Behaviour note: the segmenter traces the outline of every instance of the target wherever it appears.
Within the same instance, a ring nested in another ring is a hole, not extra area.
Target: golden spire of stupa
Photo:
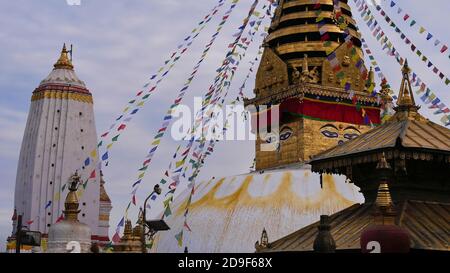
[[[61,52],[61,54],[58,60],[54,65],[54,69],[66,69],[73,70],[73,68],[74,68],[72,63],[68,56],[69,51],[67,51],[66,46],[66,45],[64,42],[63,48]]]
[[[81,210],[78,209],[79,205],[78,198],[76,193],[78,189],[78,185],[80,184],[80,179],[81,179],[77,172],[75,172],[75,174],[70,177],[69,180],[69,188],[68,186],[69,192],[65,200],[65,210],[63,211],[65,215],[65,220],[79,221],[78,220],[78,215]]]

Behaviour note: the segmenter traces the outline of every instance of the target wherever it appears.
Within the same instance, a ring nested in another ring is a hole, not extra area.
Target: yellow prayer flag
[[[156,140],[155,141],[150,144],[152,145],[159,145],[160,143],[160,139]]]
[[[176,168],[178,168],[184,164],[185,162],[185,160],[180,161],[176,162]]]

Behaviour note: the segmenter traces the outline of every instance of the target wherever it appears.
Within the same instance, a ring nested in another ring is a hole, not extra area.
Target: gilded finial
[[[376,202],[375,202],[378,208],[383,209],[384,209],[388,208],[392,206],[392,200],[388,184],[387,185],[386,181],[384,181],[380,183],[377,194]]]
[[[403,74],[407,74],[409,75],[411,71],[410,67],[408,65],[408,60],[406,59],[403,68],[402,66],[402,70]]]
[[[255,243],[255,248],[257,251],[261,251],[265,249],[269,248],[269,240],[267,232],[265,228],[263,228],[260,241]]]
[[[124,229],[123,238],[126,239],[131,239],[132,233],[133,233],[131,221],[130,220],[126,220]]]
[[[81,210],[78,209],[79,205],[78,198],[76,193],[78,189],[81,179],[77,172],[74,173],[69,179],[69,188],[68,186],[69,192],[66,197],[64,205],[65,207],[64,213],[66,221],[67,220],[78,221],[78,215]]]
[[[380,181],[375,202],[376,210],[375,208],[376,214],[376,222],[383,224],[392,224],[394,220],[395,213],[392,199],[390,191],[388,184],[389,176],[389,172],[391,171],[391,167],[386,159],[384,151],[376,167],[379,173],[380,171]]]
[[[408,61],[406,59],[403,67],[402,70],[403,77],[402,78],[402,82],[400,88],[397,104],[399,106],[398,109],[400,111],[417,111],[418,107],[416,106],[413,94],[409,77],[411,70],[408,65]]]
[[[67,50],[65,42],[64,44],[61,53],[61,54],[58,60],[54,65],[54,69],[66,69],[73,70],[73,68],[74,68],[72,63],[68,56],[69,51]]]

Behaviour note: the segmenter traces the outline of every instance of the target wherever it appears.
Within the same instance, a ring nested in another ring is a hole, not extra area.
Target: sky
[[[97,132],[104,132],[150,76],[154,74],[182,41],[215,4],[217,0],[127,0],[82,0],[79,6],[68,5],[66,0],[46,0],[42,1],[22,0],[0,0],[0,178],[0,251],[4,249],[6,237],[11,233],[11,220],[17,163],[32,92],[49,73],[58,57],[63,43],[74,44],[73,61],[77,75],[85,82],[93,95]],[[129,193],[139,167],[149,148],[149,143],[161,125],[163,116],[195,65],[214,32],[221,17],[229,6],[230,0],[193,44],[190,51],[176,66],[127,129],[116,146],[112,150],[109,166],[104,169],[107,190],[113,202],[113,208],[110,225],[112,231],[121,217],[130,197]],[[253,1],[241,0],[203,63],[183,103],[192,106],[194,97],[206,93],[227,51],[227,47]],[[218,144],[202,170],[199,180],[248,172],[254,158],[254,143],[250,141],[226,141]],[[448,0],[421,1],[417,0],[395,0],[401,7],[443,43],[450,45],[450,33],[446,29],[450,24]],[[450,89],[403,43],[398,34],[393,31],[376,12],[377,19],[402,56],[407,57],[411,67],[446,104],[450,106]],[[381,5],[419,49],[446,75],[450,75],[450,50],[443,54],[414,27],[410,28],[388,4],[389,0],[380,1]],[[162,175],[162,169],[167,168],[177,143],[167,136],[161,144],[138,194],[138,201],[143,200]],[[401,81],[400,67],[394,59],[381,52],[381,48],[359,16],[355,13],[361,31],[396,93]],[[235,98],[254,58],[262,38],[258,36],[241,65],[231,86],[229,98]],[[441,116],[434,116],[432,111],[422,105],[422,114],[438,123]],[[254,84],[254,73],[245,88],[245,96],[251,97]],[[350,0],[350,5],[354,10],[355,4]],[[423,104],[417,97],[418,104]]]

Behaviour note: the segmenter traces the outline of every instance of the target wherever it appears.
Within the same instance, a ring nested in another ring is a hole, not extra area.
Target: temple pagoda
[[[448,176],[450,169],[450,130],[438,125],[423,117],[419,112],[419,107],[415,103],[409,77],[410,70],[407,61],[402,70],[402,81],[394,116],[384,124],[352,140],[317,155],[311,160],[312,170],[321,174],[330,173],[344,175],[360,188],[365,198],[365,204],[356,204],[338,213],[331,215],[327,224],[330,228],[330,234],[336,243],[336,251],[344,251],[367,252],[368,237],[378,234],[379,238],[373,242],[381,241],[380,246],[381,252],[393,252],[394,248],[403,253],[407,240],[411,251],[449,251],[450,187]],[[317,227],[324,223],[317,222],[269,244],[260,252],[307,251],[313,251],[315,241],[317,237]],[[399,236],[392,237],[393,232]]]

